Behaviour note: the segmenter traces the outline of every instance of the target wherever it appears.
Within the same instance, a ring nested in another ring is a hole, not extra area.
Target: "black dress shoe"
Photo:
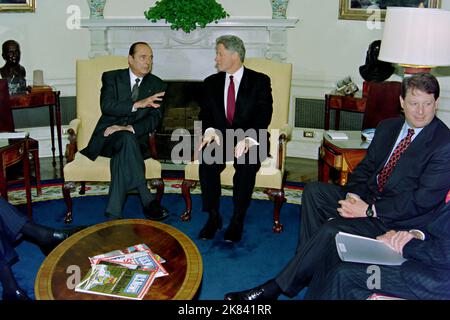
[[[168,217],[169,216],[167,208],[162,207],[156,200],[152,200],[149,205],[145,206],[143,210],[146,217],[147,218],[151,220],[162,220]]]
[[[233,292],[225,294],[224,299],[227,300],[270,300],[276,298],[274,297],[267,297],[267,295],[265,295],[265,291],[263,287],[261,286],[247,290],[238,292]]]
[[[19,288],[18,290],[11,294],[12,293],[7,294],[6,292],[3,292],[2,299],[6,301],[28,301],[32,300],[26,293],[26,292]]]
[[[216,232],[222,228],[222,220],[219,214],[215,215],[210,215],[206,223],[199,233],[199,238],[203,240],[209,240],[214,238]]]
[[[66,239],[70,237],[72,235],[86,228],[86,226],[78,226],[68,229],[56,229],[53,233],[52,237],[48,243],[41,245],[40,246],[41,251],[47,256],[54,248]]]
[[[242,237],[243,227],[243,222],[234,222],[232,221],[226,230],[224,236],[224,240],[228,242],[238,242],[240,241]]]

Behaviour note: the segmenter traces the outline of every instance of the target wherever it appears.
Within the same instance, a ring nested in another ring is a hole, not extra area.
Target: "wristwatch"
[[[374,212],[372,208],[372,205],[369,205],[366,211],[366,216],[368,217],[372,217],[374,216]]]

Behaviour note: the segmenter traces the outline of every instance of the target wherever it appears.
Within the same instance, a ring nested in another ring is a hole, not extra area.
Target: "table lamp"
[[[423,72],[430,72],[432,67],[441,66],[450,66],[450,11],[440,9],[400,7],[388,7],[387,9],[382,40],[378,59],[384,61],[398,64],[403,67],[405,75]]]

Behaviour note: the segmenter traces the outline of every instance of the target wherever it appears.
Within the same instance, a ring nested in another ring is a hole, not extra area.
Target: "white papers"
[[[337,251],[342,261],[371,264],[390,265],[400,265],[406,260],[398,253],[392,249],[383,242],[379,240],[374,239],[351,234],[342,232],[339,232],[335,238]]]
[[[29,132],[25,131],[18,131],[14,132],[0,132],[0,139],[10,139],[25,138],[29,136]]]
[[[331,139],[336,140],[348,140],[348,136],[345,132],[335,131],[326,131],[326,133]]]

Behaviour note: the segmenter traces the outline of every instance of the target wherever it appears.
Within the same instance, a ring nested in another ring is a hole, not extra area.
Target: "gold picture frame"
[[[356,0],[339,0],[339,19],[348,20],[366,20],[372,16],[374,12],[371,6],[378,6],[381,10],[381,18],[383,22],[384,20],[387,6],[398,7],[418,7],[422,2],[426,8],[441,8],[441,0],[429,0],[425,1],[421,0]]]
[[[7,12],[35,12],[35,0],[0,0],[0,13]]]

